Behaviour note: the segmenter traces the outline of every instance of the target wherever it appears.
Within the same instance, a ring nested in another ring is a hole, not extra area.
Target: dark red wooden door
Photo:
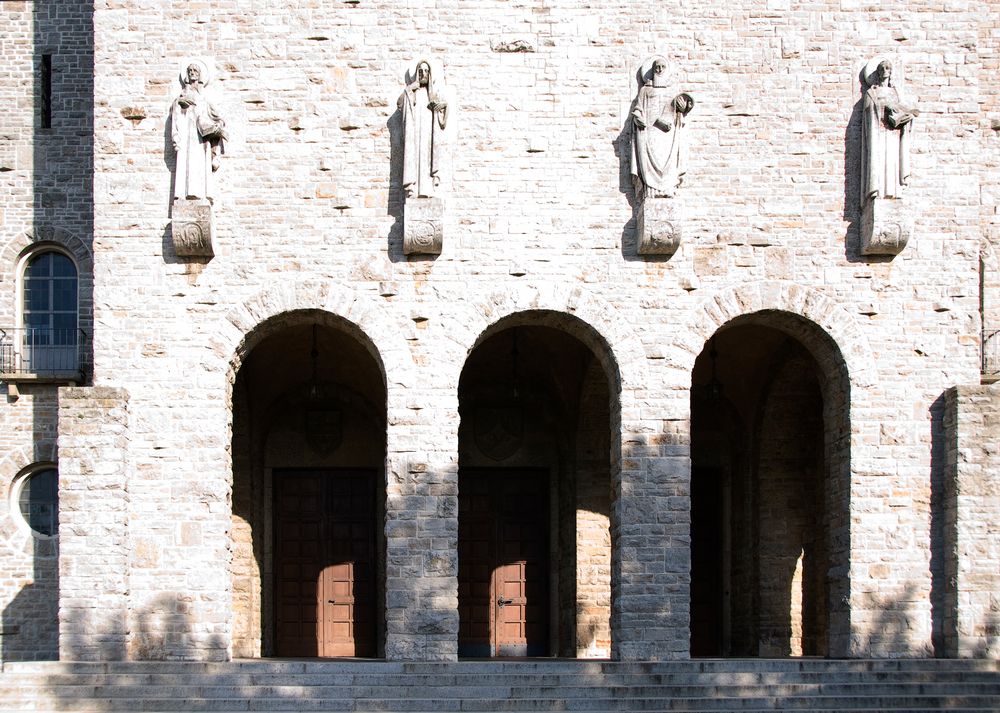
[[[374,564],[375,554],[374,473],[370,471],[293,471],[275,471],[274,480],[275,493],[276,647],[278,656],[373,656],[375,652],[375,605]]]
[[[525,656],[546,655],[548,648],[548,478],[544,470],[462,470],[459,487],[459,600],[460,620],[459,653],[464,656]]]

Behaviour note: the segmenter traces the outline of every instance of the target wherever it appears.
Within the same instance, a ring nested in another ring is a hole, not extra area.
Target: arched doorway
[[[521,656],[606,657],[610,655],[611,569],[611,423],[618,393],[604,365],[610,363],[610,355],[593,333],[565,315],[521,313],[493,327],[470,354],[462,373],[459,391],[459,575],[459,656]]]
[[[842,357],[830,338],[812,323],[788,313],[764,312],[732,320],[715,334],[698,357],[692,376],[691,409],[692,478],[691,483],[691,652],[693,656],[801,656],[829,654],[831,636],[847,624],[840,594],[847,591],[849,430],[849,383]]]
[[[233,384],[233,539],[234,656],[378,656],[384,647],[384,552],[385,452],[386,396],[383,372],[373,346],[353,325],[322,311],[285,313],[262,324],[247,340],[247,354]]]

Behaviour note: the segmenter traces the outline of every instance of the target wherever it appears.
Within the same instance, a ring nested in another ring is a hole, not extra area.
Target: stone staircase
[[[85,663],[4,663],[0,675],[0,711],[387,711],[416,713],[438,711],[773,711],[1000,711],[1000,662],[979,660],[715,660],[629,662],[539,660],[465,661],[454,663],[417,663],[317,660],[248,660],[225,663],[162,662]]]

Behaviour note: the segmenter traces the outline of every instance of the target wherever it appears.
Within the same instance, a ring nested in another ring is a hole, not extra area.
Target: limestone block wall
[[[944,624],[944,648],[946,655],[965,657],[996,657],[1000,648],[1000,548],[997,533],[1000,504],[1000,461],[996,440],[1000,419],[1000,393],[996,386],[967,386],[948,390],[945,401],[944,424],[947,443],[943,522],[946,559],[945,568],[950,586],[945,601]]]
[[[594,341],[621,393],[610,423],[612,651],[625,659],[687,656],[689,541],[689,391],[694,361],[716,329],[743,315],[761,311],[797,314],[835,342],[848,378],[837,394],[850,425],[832,444],[848,472],[837,519],[849,534],[850,566],[836,605],[850,608],[830,650],[849,655],[918,655],[930,651],[935,577],[931,555],[932,409],[947,388],[979,381],[979,247],[997,205],[989,187],[996,137],[984,115],[995,102],[996,9],[985,3],[884,3],[877,9],[845,2],[624,3],[526,0],[519,3],[421,0],[407,4],[224,0],[203,5],[111,2],[2,3],[13,33],[0,39],[10,78],[0,82],[0,97],[23,110],[0,115],[0,180],[3,244],[44,223],[94,245],[94,384],[128,392],[127,461],[120,470],[128,496],[130,584],[125,604],[117,582],[108,580],[106,595],[129,610],[133,627],[174,635],[131,640],[128,656],[218,658],[231,654],[231,389],[249,335],[266,319],[291,310],[323,309],[356,325],[378,349],[387,383],[386,655],[393,658],[454,657],[455,603],[454,521],[458,459],[458,382],[464,360],[491,326],[511,314],[543,310]],[[880,52],[898,57],[906,92],[923,111],[914,126],[911,181],[905,196],[917,215],[913,242],[894,259],[863,259],[858,249],[860,67]],[[628,117],[638,65],[655,53],[670,59],[670,83],[697,101],[688,121],[688,169],[677,199],[684,207],[683,245],[669,261],[636,255],[635,198],[628,178]],[[433,259],[403,257],[399,96],[405,68],[425,53],[440,61],[456,94],[443,254]],[[169,228],[172,153],[166,120],[181,62],[191,55],[213,59],[212,93],[231,133],[217,178],[215,258],[186,262],[174,253]],[[35,131],[31,68],[43,46],[66,55],[51,135]],[[36,449],[56,422],[31,418],[25,400],[0,405],[0,436],[15,449]],[[0,562],[3,597],[12,598],[28,580],[22,557]],[[0,265],[0,315],[16,315],[14,276]],[[120,463],[122,449],[109,443],[100,457]],[[70,415],[79,408],[60,403],[60,430]]]
[[[26,388],[21,391],[16,417],[7,419],[5,429],[0,438],[0,490],[5,496],[0,501],[0,590],[2,605],[0,621],[0,661],[56,659],[58,648],[58,539],[34,535],[17,511],[18,504],[15,498],[22,480],[35,467],[56,463],[56,438],[46,427],[57,422],[57,406],[52,389]]]
[[[127,391],[108,387],[71,387],[60,390],[59,477],[60,523],[59,546],[59,657],[63,660],[121,660],[141,653],[142,642],[148,637],[178,635],[180,631],[164,631],[150,621],[141,621],[143,628],[133,627],[130,617],[142,614],[131,609],[130,582],[133,565],[142,567],[143,550],[129,537],[129,491],[132,479],[128,445],[130,424]]]
[[[80,273],[80,328],[92,334],[92,265],[89,254],[93,228],[92,172],[93,168],[93,8],[84,3],[58,0],[49,3],[9,2],[0,3],[0,102],[5,108],[0,114],[0,328],[11,338],[10,329],[19,325],[21,259],[33,249],[56,245],[74,257]],[[0,656],[3,660],[56,658],[58,647],[58,540],[33,536],[16,514],[14,498],[21,478],[33,468],[59,462],[56,445],[58,398],[54,385],[20,384],[18,398],[8,397],[8,384],[2,383],[3,402],[0,406],[0,539],[3,543],[0,559]],[[45,54],[51,57],[49,126],[43,125],[41,68]],[[89,352],[85,344],[84,368],[89,371]]]
[[[851,581],[868,589],[850,592],[852,637],[840,639],[849,653],[926,652],[930,642],[929,407],[948,386],[977,380],[979,183],[966,166],[978,150],[980,60],[972,43],[988,13],[980,4],[892,5],[875,14],[862,6],[735,3],[722,10],[709,3],[645,7],[605,1],[584,10],[572,3],[413,3],[404,12],[378,3],[328,7],[306,2],[254,5],[231,1],[197,9],[110,3],[96,10],[97,168],[95,381],[130,390],[137,481],[132,489],[136,537],[157,544],[165,536],[150,513],[181,519],[198,509],[204,526],[226,539],[229,469],[225,378],[237,342],[227,315],[298,280],[334,285],[351,299],[329,307],[368,325],[376,311],[399,329],[414,379],[395,401],[398,361],[386,362],[390,404],[388,515],[414,512],[428,529],[406,544],[388,538],[388,653],[399,658],[450,656],[452,566],[408,548],[429,541],[454,492],[457,375],[478,334],[511,310],[547,308],[583,314],[577,305],[594,304],[585,321],[608,341],[622,376],[621,427],[611,450],[621,452],[612,527],[615,654],[626,657],[684,656],[687,648],[687,454],[690,369],[714,327],[753,308],[798,311],[839,340],[851,377],[850,481]],[[857,245],[859,70],[868,57],[883,52],[900,56],[907,90],[924,111],[916,124],[908,198],[918,209],[914,242],[894,260],[861,260]],[[684,244],[669,261],[637,259],[625,128],[637,66],[654,52],[671,58],[670,81],[694,95],[688,172],[679,197],[688,208]],[[189,55],[212,57],[217,71],[211,88],[232,132],[218,177],[216,257],[206,264],[186,263],[173,254],[167,230],[171,161],[165,122],[180,62]],[[425,52],[440,60],[457,94],[444,253],[434,260],[402,257],[398,96],[405,67]],[[132,596],[140,607],[179,566],[193,575],[209,561],[178,543],[134,585]],[[174,494],[157,484],[193,471],[191,487]],[[731,304],[726,296],[769,281],[775,288]],[[422,596],[442,615],[429,621],[411,605]],[[205,596],[220,608],[227,595],[222,581]],[[898,565],[874,580],[868,566],[885,561]],[[126,107],[141,107],[148,118],[136,122],[121,116]],[[265,314],[251,312],[238,328],[248,333]],[[637,344],[641,366],[625,353],[623,344]],[[291,297],[279,301],[287,310],[308,305]],[[533,51],[507,52],[514,39]]]

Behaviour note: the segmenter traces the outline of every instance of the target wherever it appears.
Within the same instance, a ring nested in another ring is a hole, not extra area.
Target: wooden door
[[[484,470],[462,471],[459,488],[459,598],[460,620],[459,653],[464,656],[544,656],[548,650],[548,479],[546,470]]]
[[[277,656],[373,656],[375,652],[375,588],[374,584],[375,534],[374,509],[374,473],[370,471],[289,471],[275,471],[274,480],[275,493],[276,649]]]

